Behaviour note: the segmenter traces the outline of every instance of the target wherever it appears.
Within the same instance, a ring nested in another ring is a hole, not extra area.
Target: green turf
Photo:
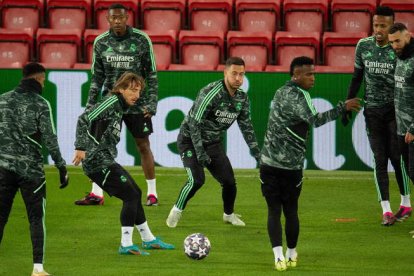
[[[157,185],[160,201],[159,207],[145,207],[148,222],[154,234],[177,246],[174,251],[151,251],[151,256],[120,256],[117,252],[121,236],[119,217],[121,203],[119,199],[106,197],[105,206],[76,206],[72,203],[90,189],[88,181],[79,168],[69,168],[71,183],[65,190],[58,190],[57,169],[47,167],[47,237],[45,269],[54,275],[235,275],[264,275],[277,272],[273,270],[273,255],[266,231],[266,206],[261,194],[257,170],[235,170],[238,186],[238,196],[236,202],[236,213],[240,213],[247,226],[239,228],[223,224],[220,186],[208,175],[204,186],[189,203],[176,229],[169,229],[165,224],[165,220],[186,178],[183,169],[157,168]],[[299,258],[298,267],[287,271],[290,275],[414,275],[413,240],[408,233],[414,229],[414,219],[388,227],[380,226],[381,214],[371,172],[338,172],[306,171],[300,206],[301,229],[298,247]],[[0,275],[29,275],[32,268],[31,248],[27,218],[20,194],[18,194],[0,247]],[[210,255],[202,261],[189,260],[183,253],[182,245],[185,237],[193,232],[201,232],[207,235],[212,244]],[[391,200],[393,211],[397,210],[400,201],[394,178],[391,178]],[[146,186],[142,172],[138,167],[128,169],[146,193]],[[337,218],[356,219],[349,222],[336,222]],[[134,242],[140,242],[139,235],[135,231]]]

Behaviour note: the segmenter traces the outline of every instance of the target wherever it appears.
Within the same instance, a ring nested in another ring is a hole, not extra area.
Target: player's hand
[[[405,136],[405,143],[409,144],[413,142],[414,140],[414,135],[408,132],[407,132]]]
[[[211,158],[206,154],[203,155],[199,157],[197,157],[199,164],[203,166],[204,167],[210,164],[211,162]]]
[[[75,150],[75,155],[72,162],[75,166],[78,166],[85,158],[85,151],[79,150]]]
[[[69,178],[66,167],[64,166],[58,169],[59,171],[60,183],[60,187],[58,188],[62,189],[69,185]]]
[[[352,118],[352,112],[350,111],[345,111],[347,112],[343,112],[342,115],[341,121],[344,126],[347,126],[348,124]]]
[[[353,98],[345,101],[345,107],[346,111],[351,111],[358,112],[361,108],[361,99],[359,98]]]

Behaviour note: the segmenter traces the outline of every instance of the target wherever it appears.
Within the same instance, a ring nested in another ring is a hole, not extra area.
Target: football
[[[184,251],[186,255],[190,258],[194,260],[201,260],[208,256],[209,252],[210,252],[211,246],[209,239],[204,235],[200,233],[194,233],[187,236],[184,241]]]

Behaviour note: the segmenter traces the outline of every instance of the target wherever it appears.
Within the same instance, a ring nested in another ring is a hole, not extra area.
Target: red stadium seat
[[[267,72],[276,72],[285,73],[283,72],[289,73],[290,69],[290,67],[288,64],[287,66],[285,65],[282,66],[278,65],[267,65],[264,71]]]
[[[33,42],[33,31],[30,29],[0,29],[0,67],[5,68],[15,68],[21,66],[30,61],[32,56]]]
[[[376,7],[376,0],[332,0],[331,4],[332,22],[332,28],[333,32],[366,32],[370,34],[372,27],[371,19]]]
[[[354,66],[355,56],[355,49],[356,45],[361,38],[365,37],[369,34],[363,32],[359,33],[339,33],[325,32],[323,36],[323,44],[324,60],[324,64],[330,66]]]
[[[316,66],[315,67],[315,72],[318,73],[353,73],[354,69],[354,66],[330,66],[322,65],[318,65]]]
[[[276,58],[276,64],[278,65],[289,66],[293,58],[300,56],[307,56],[314,59],[315,64],[318,64],[319,57],[320,43],[320,33],[316,32],[304,33],[280,32],[277,32],[275,36]]]
[[[90,63],[92,63],[93,49],[93,45],[96,38],[96,37],[105,32],[104,30],[90,29],[86,29],[83,35],[84,45],[84,58],[85,62]]]
[[[207,65],[209,64],[201,65],[196,65],[178,64],[171,64],[168,68],[169,71],[213,71],[217,68],[216,67],[215,65]]]
[[[64,62],[60,62],[52,63],[54,62],[49,63],[45,62],[40,63],[47,69],[70,69],[74,66],[70,63]]]
[[[328,0],[284,0],[283,5],[284,14],[285,30],[291,32],[323,32],[328,21]]]
[[[144,32],[148,34],[152,42],[154,51],[157,69],[162,70],[167,69],[169,65],[175,61],[176,45],[177,34],[174,30],[160,31],[152,31],[144,30]]]
[[[83,30],[87,27],[91,25],[90,19],[91,17],[91,0],[47,0],[48,22],[50,28],[57,29],[73,29],[77,28]]]
[[[72,68],[74,69],[81,70],[90,70],[92,66],[92,64],[88,63],[75,63]]]
[[[227,35],[227,39],[228,51],[229,56],[238,56],[243,58],[246,64],[246,71],[262,71],[266,65],[271,62],[272,56],[272,32],[249,32],[229,31]]]
[[[281,0],[236,0],[235,4],[236,10],[236,16],[237,20],[238,28],[241,31],[257,32],[264,31],[269,31],[274,33],[280,25],[280,10]]]
[[[2,24],[3,28],[12,29],[17,29],[30,28],[35,31],[36,31],[39,26],[43,24],[44,11],[43,0],[3,0],[0,7],[1,11]]]
[[[413,33],[414,31],[414,3],[413,1],[401,0],[382,0],[380,3],[381,6],[386,6],[390,7],[394,10],[395,14],[395,22],[400,22],[407,26],[408,30]]]
[[[232,20],[232,8],[233,0],[188,0],[188,8],[190,24],[190,29],[200,31],[222,31],[226,32],[230,28]]]
[[[141,4],[143,29],[148,30],[155,31],[159,31],[174,30],[178,32],[181,28],[182,29],[185,23],[185,14],[186,0],[142,0]]]
[[[127,24],[132,27],[136,27],[138,22],[137,18],[138,10],[138,1],[130,0],[95,0],[94,8],[95,14],[95,25],[97,29],[108,29],[109,25],[106,18],[107,13],[107,9],[113,4],[119,3],[125,6],[128,10],[128,19]]]
[[[179,32],[179,48],[181,59],[181,64],[192,65],[211,65],[215,68],[219,63],[223,61],[224,57],[224,33],[221,31],[205,31],[201,32],[195,31],[188,31],[184,30]]]
[[[76,63],[79,59],[79,54],[81,42],[81,30],[77,29],[43,29],[39,28],[37,32],[37,46],[38,52],[39,62],[47,64],[68,64],[69,67]]]

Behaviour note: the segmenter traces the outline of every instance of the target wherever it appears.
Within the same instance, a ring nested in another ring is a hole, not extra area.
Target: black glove
[[[346,111],[342,113],[342,116],[341,121],[344,126],[347,126],[350,121],[352,118],[352,112],[350,111]]]
[[[60,187],[58,188],[62,189],[66,187],[69,183],[69,178],[67,172],[67,170],[65,166],[62,167],[58,169],[59,171],[60,183]]]
[[[211,158],[206,154],[203,155],[197,158],[200,165],[202,165],[204,167],[211,163]]]

